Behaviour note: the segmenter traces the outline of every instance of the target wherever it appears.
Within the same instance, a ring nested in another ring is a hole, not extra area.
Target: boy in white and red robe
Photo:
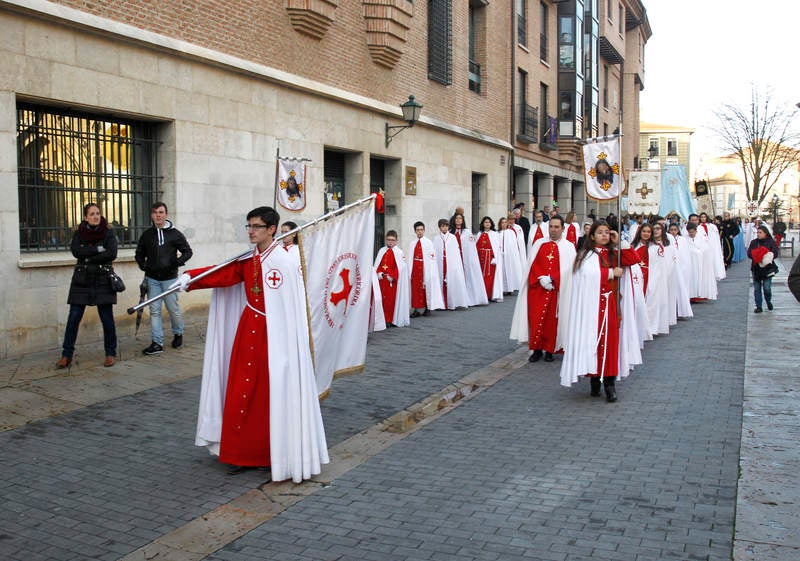
[[[511,338],[527,343],[532,353],[529,357],[529,362],[536,362],[543,357],[546,362],[554,361],[553,354],[563,350],[563,341],[567,326],[572,276],[571,272],[576,253],[574,246],[563,237],[564,227],[562,218],[556,214],[548,223],[548,238],[539,240],[532,246],[526,278],[526,288],[519,293],[512,323]]]
[[[425,224],[419,221],[414,224],[416,238],[410,244],[408,254],[412,261],[410,276],[410,290],[411,318],[430,315],[430,310],[444,309],[443,297],[438,279],[439,275],[435,252],[432,242],[424,237],[425,231]]]
[[[299,482],[321,472],[321,465],[329,462],[313,365],[311,358],[305,289],[301,272],[294,258],[272,240],[280,217],[271,207],[258,207],[247,215],[249,240],[256,245],[252,253],[196,280],[191,280],[212,268],[193,269],[181,276],[175,284],[182,289],[214,288],[209,316],[195,445],[205,446],[223,462],[234,465],[231,474],[250,467],[270,467],[272,481],[290,479]]]
[[[381,293],[382,305],[385,321],[388,326],[404,327],[410,325],[409,314],[409,274],[405,256],[402,251],[397,245],[398,239],[397,231],[389,230],[385,236],[386,246],[380,249],[375,259],[375,267]]]

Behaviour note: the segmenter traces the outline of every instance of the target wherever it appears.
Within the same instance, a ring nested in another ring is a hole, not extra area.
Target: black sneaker
[[[183,338],[182,334],[175,334],[171,346],[176,349],[181,347],[183,343]]]
[[[159,354],[163,352],[163,347],[155,342],[151,342],[151,345],[142,351],[144,355],[154,355]]]

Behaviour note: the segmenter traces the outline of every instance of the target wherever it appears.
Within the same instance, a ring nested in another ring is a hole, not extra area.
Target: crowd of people
[[[761,257],[760,249],[753,256],[754,245],[769,245],[760,241],[768,230],[758,221],[741,225],[727,214],[713,221],[704,213],[690,215],[685,222],[676,213],[665,217],[633,215],[597,219],[592,211],[582,224],[571,211],[562,216],[558,208],[534,210],[532,223],[524,216],[524,205],[519,205],[496,222],[489,216],[482,217],[478,233],[466,227],[462,208],[437,222],[438,232],[427,238],[425,223],[414,223],[414,235],[405,254],[398,246],[399,236],[394,229],[386,233],[386,245],[375,258],[375,315],[389,327],[406,327],[413,318],[430,315],[431,310],[455,310],[502,301],[506,295],[518,293],[510,337],[528,344],[530,362],[551,362],[562,353],[561,384],[569,387],[583,377],[589,377],[592,395],[601,396],[603,387],[609,403],[617,400],[615,380],[626,376],[635,366],[641,364],[644,344],[659,335],[666,335],[679,319],[693,317],[693,304],[717,298],[717,283],[726,277],[726,269],[732,263],[748,257]],[[771,311],[770,280],[766,278],[756,284]],[[756,313],[763,306],[756,295]],[[754,279],[761,267],[754,263]]]

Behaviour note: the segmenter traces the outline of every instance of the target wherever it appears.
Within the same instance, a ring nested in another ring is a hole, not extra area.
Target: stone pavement
[[[527,365],[522,351],[506,338],[513,302],[419,319],[410,329],[393,329],[370,336],[366,372],[336,380],[322,410],[334,461],[314,483],[265,485],[263,472],[226,476],[223,466],[192,445],[199,383],[202,321],[197,322],[185,348],[156,357],[137,356],[141,341],[120,344],[131,355],[112,369],[95,368],[90,352],[68,376],[48,369],[57,354],[0,363],[6,386],[0,390],[0,418],[7,427],[22,426],[0,433],[0,495],[6,508],[0,514],[0,558],[21,560],[110,559],[342,559],[614,559],[731,559],[735,514],[737,559],[796,559],[800,557],[766,557],[762,549],[780,555],[796,545],[778,527],[798,528],[787,486],[765,487],[765,481],[796,472],[796,446],[781,448],[798,430],[789,401],[776,408],[773,399],[791,397],[790,380],[779,380],[766,401],[766,374],[782,375],[781,364],[797,365],[800,353],[792,343],[776,344],[784,354],[765,372],[757,361],[761,394],[745,391],[750,419],[761,423],[742,437],[742,484],[737,511],[736,492],[745,369],[756,358],[748,344],[754,330],[773,335],[767,348],[775,349],[774,325],[787,330],[795,304],[776,280],[776,311],[753,318],[746,264],[734,266],[717,302],[695,306],[696,317],[645,347],[645,364],[619,386],[619,404],[589,398],[587,383],[568,389],[557,386],[558,363]],[[392,434],[382,422],[402,410],[455,392],[476,390],[403,435]],[[772,517],[753,511],[746,523],[741,518],[751,506],[774,510]],[[773,470],[774,454],[782,455],[786,470]],[[746,457],[748,439],[753,441],[754,455]],[[779,410],[781,425],[768,422]]]

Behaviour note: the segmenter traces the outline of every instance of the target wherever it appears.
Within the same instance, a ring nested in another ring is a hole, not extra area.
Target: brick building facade
[[[67,314],[66,297],[74,259],[66,246],[84,203],[98,200],[122,241],[116,268],[131,287],[142,277],[133,260],[133,244],[149,223],[149,203],[160,198],[168,203],[175,226],[185,232],[196,253],[191,266],[210,264],[241,251],[248,241],[242,227],[244,214],[255,206],[273,203],[277,155],[307,158],[307,206],[300,213],[281,212],[282,218],[302,223],[335,206],[380,190],[385,194],[385,215],[379,216],[377,235],[395,228],[406,245],[415,220],[424,220],[432,233],[436,220],[463,206],[472,225],[485,214],[497,218],[516,200],[547,193],[580,201],[579,128],[566,135],[559,115],[558,28],[560,2],[524,2],[533,49],[520,46],[518,2],[430,0],[295,0],[195,2],[176,1],[0,0],[0,190],[0,255],[0,357],[59,346]],[[556,117],[556,129],[519,132],[519,70],[526,70],[537,107],[542,84],[548,85],[542,115]],[[412,94],[423,106],[421,120],[387,142],[387,125],[404,125],[399,106]],[[536,10],[546,6],[549,61],[540,62]],[[99,338],[100,327],[89,313],[79,341]],[[181,298],[185,306],[204,306],[208,295],[191,293]],[[124,309],[136,294],[123,293],[117,319],[125,326]]]

